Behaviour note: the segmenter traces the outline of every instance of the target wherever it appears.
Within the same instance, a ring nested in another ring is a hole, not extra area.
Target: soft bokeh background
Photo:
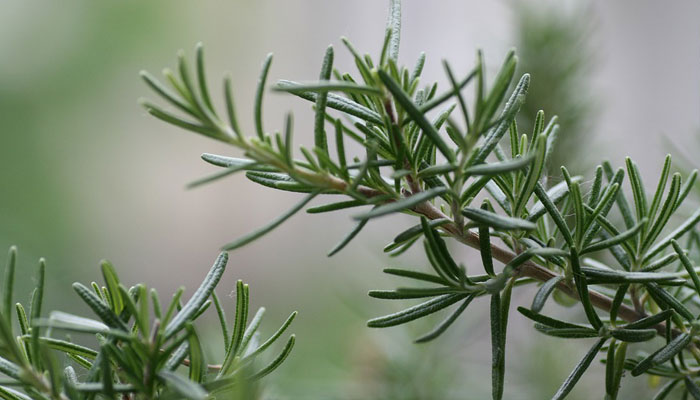
[[[259,188],[239,175],[193,191],[183,189],[186,183],[213,171],[198,158],[202,152],[237,154],[233,149],[163,124],[146,115],[135,100],[151,95],[137,76],[141,68],[155,73],[175,63],[175,52],[183,47],[190,56],[197,41],[206,43],[209,79],[216,93],[222,74],[232,73],[240,116],[252,116],[252,99],[260,62],[268,52],[276,53],[269,81],[284,78],[311,80],[317,76],[324,48],[331,42],[338,48],[336,65],[348,70],[354,66],[337,38],[347,35],[361,52],[379,53],[388,2],[372,0],[188,2],[184,1],[36,2],[5,0],[0,9],[0,249],[16,243],[20,249],[21,278],[26,282],[17,294],[28,299],[33,270],[40,255],[48,258],[51,305],[57,308],[76,306],[69,283],[97,279],[99,259],[111,259],[127,282],[143,281],[167,295],[180,285],[195,286],[213,261],[220,245],[264,223],[289,207],[298,196]],[[410,218],[392,217],[372,222],[348,248],[330,260],[324,254],[353,226],[346,212],[330,216],[298,215],[268,236],[234,253],[219,294],[228,295],[239,278],[251,283],[254,306],[265,305],[268,311],[263,330],[269,333],[294,308],[301,312],[293,327],[299,341],[287,364],[267,380],[267,390],[284,398],[385,398],[390,399],[487,398],[490,387],[490,353],[486,303],[481,301],[440,340],[420,347],[410,340],[429,327],[420,323],[382,332],[364,327],[367,319],[402,307],[366,298],[367,289],[393,287],[397,282],[380,274],[387,264],[420,267],[426,262],[417,251],[391,261],[380,252],[393,233],[411,223]],[[405,0],[400,60],[411,65],[422,49],[429,55],[424,76],[444,82],[440,59],[448,58],[456,71],[466,72],[473,62],[476,48],[484,48],[491,71],[496,69],[508,48],[524,43],[522,32],[533,32],[547,23],[574,30],[568,54],[583,54],[577,91],[564,91],[573,99],[585,99],[584,123],[571,129],[574,142],[576,169],[605,158],[620,166],[625,154],[637,159],[647,179],[655,179],[662,158],[674,142],[691,159],[700,147],[696,139],[700,121],[700,3],[689,0],[670,3],[647,0],[568,2],[452,1],[432,2]],[[507,399],[548,398],[590,344],[559,346],[560,341],[538,335],[516,314],[509,330]],[[295,111],[299,142],[312,141],[310,104],[272,92],[266,97],[265,123],[269,130],[281,127],[285,110]],[[525,53],[524,65],[542,68],[564,62],[548,43]],[[602,397],[601,366],[596,364],[571,397],[583,399]],[[550,100],[546,94],[567,83],[546,72],[540,76],[533,72],[533,80],[549,87],[528,102],[534,110]],[[646,385],[643,378],[627,379],[627,397]],[[514,296],[514,303],[529,303],[532,293],[525,291]],[[470,250],[454,249],[468,261],[474,254]],[[252,131],[252,117],[241,117],[243,126]],[[545,18],[528,26],[526,16]]]

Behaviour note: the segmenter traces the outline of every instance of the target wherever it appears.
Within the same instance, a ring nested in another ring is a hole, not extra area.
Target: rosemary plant
[[[194,74],[181,53],[176,72],[165,70],[167,87],[145,72],[144,80],[173,110],[143,101],[148,113],[168,123],[229,144],[245,153],[245,159],[205,153],[201,158],[223,170],[192,185],[200,185],[240,171],[255,183],[279,190],[303,193],[301,201],[266,226],[223,246],[230,251],[263,236],[318,197],[341,194],[347,199],[306,209],[309,214],[356,208],[354,228],[328,254],[337,254],[373,219],[401,213],[417,218],[414,226],[396,235],[383,250],[396,257],[417,243],[422,244],[429,263],[425,271],[386,269],[385,273],[405,279],[409,286],[368,292],[374,299],[403,300],[423,299],[404,311],[370,320],[368,327],[384,328],[406,323],[454,306],[433,330],[417,338],[416,343],[437,339],[475,300],[490,302],[493,399],[503,398],[507,328],[512,290],[523,285],[540,285],[531,305],[516,308],[541,333],[569,340],[591,340],[593,344],[552,398],[564,399],[597,357],[604,361],[606,399],[616,399],[625,372],[663,377],[667,382],[654,398],[663,399],[677,392],[700,400],[697,376],[700,369],[699,328],[700,280],[689,250],[699,242],[695,227],[700,219],[700,211],[677,223],[674,217],[696,181],[696,170],[686,177],[671,173],[671,157],[666,158],[652,196],[648,196],[636,165],[630,158],[617,170],[605,161],[596,169],[590,188],[583,189],[582,179],[561,168],[563,180],[549,188],[545,176],[558,132],[556,117],[547,120],[542,110],[531,117],[534,126],[520,127],[515,121],[529,88],[529,75],[515,76],[517,58],[511,51],[489,85],[480,51],[474,68],[459,78],[446,61],[444,67],[450,86],[445,90],[422,82],[423,55],[409,68],[399,63],[401,9],[399,0],[392,0],[381,52],[376,59],[358,52],[346,38],[341,39],[358,67],[354,76],[334,68],[334,47],[326,49],[318,82],[277,81],[273,88],[314,104],[314,146],[298,148],[302,158],[294,158],[291,114],[281,131],[271,132],[263,127],[263,101],[272,55],[264,60],[255,101],[255,133],[247,136],[239,126],[229,77],[224,82],[224,112],[217,111],[206,80],[202,45],[197,47]],[[28,312],[13,297],[16,252],[12,248],[5,276],[0,315],[0,370],[6,377],[0,384],[1,399],[184,398],[231,397],[249,383],[271,372],[285,359],[295,342],[292,335],[279,355],[265,368],[253,369],[254,360],[284,333],[294,317],[294,312],[268,341],[256,343],[262,308],[247,326],[248,287],[238,281],[235,323],[230,331],[220,302],[214,291],[226,264],[226,253],[221,254],[197,291],[183,306],[180,302],[184,290],[178,290],[164,311],[156,292],[141,284],[126,288],[108,262],[101,265],[105,286],[74,284],[75,293],[96,313],[96,320],[58,312],[42,313],[45,262],[40,262],[36,288]],[[222,365],[207,365],[194,321],[213,303],[221,322],[225,356]],[[542,314],[543,307],[555,291],[577,300],[586,317],[586,324],[567,322]],[[481,267],[469,269],[450,255],[446,241],[457,241],[481,253]],[[98,340],[95,349],[74,342],[62,333],[94,335]],[[346,153],[345,141],[357,142],[364,150],[356,155]],[[633,350],[638,342],[650,342],[655,350],[650,354]],[[61,369],[55,351],[65,354],[73,364]],[[603,263],[594,257],[609,252],[612,262]],[[15,334],[12,313],[18,320],[19,337]],[[175,372],[181,367],[188,371],[188,379]],[[471,102],[463,92],[473,90]]]
[[[426,59],[423,53],[411,68],[399,64],[400,0],[392,0],[383,46],[378,58],[360,54],[345,37],[341,42],[352,55],[358,72],[354,76],[334,68],[334,47],[325,50],[318,82],[280,81],[271,87],[312,103],[315,112],[314,143],[310,148],[300,146],[301,159],[294,158],[291,114],[281,131],[271,132],[263,127],[263,101],[272,54],[264,60],[255,101],[255,133],[247,136],[239,126],[229,77],[224,80],[224,113],[217,112],[206,81],[202,45],[197,46],[194,74],[181,52],[177,72],[164,70],[168,88],[146,72],[142,73],[145,82],[177,112],[143,100],[147,112],[166,122],[229,144],[245,153],[245,159],[205,153],[201,158],[223,170],[192,184],[199,185],[242,171],[251,181],[274,189],[303,193],[301,200],[271,223],[222,247],[231,251],[263,236],[318,197],[345,195],[346,199],[306,209],[311,214],[354,208],[355,227],[329,252],[329,257],[344,248],[371,220],[400,213],[414,216],[417,224],[395,236],[383,250],[395,257],[417,243],[422,244],[429,263],[427,271],[384,269],[386,273],[405,279],[406,285],[393,290],[371,290],[373,298],[402,301],[420,298],[422,302],[397,313],[368,320],[369,328],[394,327],[452,307],[443,322],[415,340],[420,343],[438,338],[474,301],[490,301],[493,399],[503,398],[507,330],[512,290],[523,285],[540,285],[531,305],[517,307],[518,312],[532,321],[537,332],[567,340],[592,340],[592,344],[552,398],[564,399],[597,357],[605,363],[605,398],[616,399],[625,372],[663,377],[667,382],[655,398],[664,399],[675,389],[700,400],[700,388],[696,380],[700,366],[698,307],[700,303],[700,279],[684,238],[698,241],[695,226],[700,220],[700,210],[677,224],[673,218],[697,179],[697,170],[684,177],[671,173],[671,157],[666,158],[652,197],[648,196],[634,160],[627,159],[623,169],[604,162],[596,168],[590,187],[583,188],[583,180],[561,167],[562,180],[549,188],[545,173],[558,132],[557,117],[546,119],[542,110],[533,117],[533,126],[523,127],[514,122],[528,91],[530,76],[515,77],[517,58],[511,51],[489,85],[480,51],[475,66],[462,77],[456,75],[447,61],[443,64],[450,86],[440,91],[435,83],[423,84],[420,76]],[[588,323],[571,323],[542,314],[543,307],[554,291],[578,300]],[[451,256],[446,241],[455,241],[480,251],[482,266],[469,269]],[[655,350],[650,355],[634,349],[638,342],[652,342]],[[364,150],[362,154],[347,154],[345,142],[357,142]],[[612,262],[599,262],[594,256],[610,253]],[[464,91],[471,87],[473,100],[468,102]],[[631,196],[622,189],[629,184]]]
[[[45,261],[40,259],[37,280],[28,310],[20,303],[13,304],[13,288],[17,251],[11,247],[5,274],[0,321],[0,371],[8,378],[0,382],[0,398],[11,400],[38,399],[64,400],[104,398],[113,399],[164,399],[255,398],[255,382],[277,368],[289,354],[295,342],[294,334],[290,336],[279,355],[262,368],[254,366],[259,356],[281,337],[296,316],[295,311],[270,338],[259,344],[258,329],[265,309],[261,307],[248,324],[249,287],[240,280],[236,285],[236,309],[233,327],[229,330],[223,306],[215,292],[228,260],[228,253],[221,253],[199,287],[187,302],[181,304],[185,288],[178,289],[164,310],[157,291],[140,284],[127,288],[119,279],[112,265],[104,260],[101,265],[104,287],[92,281],[90,287],[77,282],[72,285],[76,293],[95,314],[96,320],[54,310],[46,316],[43,312]],[[223,362],[218,365],[207,364],[203,344],[194,323],[213,304],[220,321],[223,340]],[[87,347],[72,340],[68,334],[91,335],[97,339],[97,347]],[[13,310],[16,316],[20,334],[16,338],[13,329]],[[63,354],[69,362],[67,366],[61,367],[56,353]],[[187,379],[177,369],[187,370]]]

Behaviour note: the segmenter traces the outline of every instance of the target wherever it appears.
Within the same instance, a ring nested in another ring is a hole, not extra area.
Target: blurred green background
[[[191,289],[206,272],[222,244],[270,220],[297,198],[294,194],[271,192],[237,176],[189,192],[184,184],[213,171],[198,158],[204,152],[236,155],[235,151],[213,141],[177,130],[148,117],[135,100],[150,94],[137,75],[142,68],[155,73],[174,64],[176,50],[183,48],[190,56],[197,41],[205,42],[210,82],[215,91],[224,73],[232,73],[240,116],[244,128],[252,129],[252,99],[260,62],[268,51],[276,53],[269,81],[284,78],[311,80],[317,76],[324,48],[331,42],[339,49],[336,64],[348,70],[354,66],[337,38],[347,35],[361,52],[379,53],[387,2],[326,0],[197,2],[177,1],[64,2],[4,0],[0,8],[0,248],[19,245],[23,299],[28,298],[32,272],[40,255],[48,259],[49,301],[56,309],[78,306],[69,284],[99,278],[98,261],[104,257],[114,262],[126,282],[143,281],[167,295],[183,284]],[[700,4],[689,0],[667,4],[650,0],[571,2],[455,1],[428,2],[405,0],[401,60],[410,65],[423,49],[429,58],[423,76],[445,83],[439,59],[449,58],[455,71],[468,71],[478,47],[485,50],[488,65],[495,70],[509,47],[520,47],[522,69],[533,74],[533,88],[523,122],[542,106],[549,115],[566,112],[562,128],[565,143],[577,156],[562,161],[582,171],[606,157],[619,166],[626,154],[638,159],[643,174],[653,180],[667,148],[663,136],[687,151],[700,124]],[[486,305],[480,302],[441,339],[426,345],[413,345],[411,339],[429,327],[417,325],[381,331],[365,328],[367,319],[405,306],[369,300],[367,289],[393,287],[396,282],[380,274],[382,266],[399,265],[421,268],[426,262],[418,251],[392,261],[380,253],[384,243],[412,220],[394,216],[369,225],[360,238],[331,260],[324,255],[353,225],[346,213],[331,217],[300,215],[261,240],[232,254],[229,270],[218,292],[227,300],[237,278],[252,284],[253,305],[269,308],[263,331],[268,333],[295,308],[301,313],[292,328],[299,338],[288,363],[266,380],[266,393],[275,398],[481,399],[489,397],[490,353]],[[560,347],[555,339],[538,335],[516,315],[509,334],[506,398],[527,399],[546,398],[556,389],[588,345]],[[268,129],[281,127],[285,111],[294,110],[299,140],[311,142],[312,120],[309,105],[284,95],[268,93],[264,120]],[[570,397],[577,399],[600,398],[602,368],[598,365]],[[627,396],[646,385],[625,377]],[[474,252],[455,247],[455,252],[474,266]],[[532,292],[516,292],[514,304],[529,303]]]

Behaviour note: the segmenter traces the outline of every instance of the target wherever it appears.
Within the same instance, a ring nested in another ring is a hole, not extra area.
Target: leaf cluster
[[[140,284],[128,288],[120,281],[114,267],[104,260],[101,265],[103,285],[93,282],[88,286],[77,282],[73,284],[74,291],[95,314],[95,319],[57,311],[42,313],[45,276],[45,262],[40,260],[36,286],[28,310],[19,302],[12,306],[14,277],[16,268],[16,250],[12,247],[5,273],[2,308],[0,315],[0,371],[8,378],[0,382],[0,398],[9,400],[34,399],[87,400],[96,398],[123,399],[205,399],[219,396],[229,398],[246,398],[254,388],[255,382],[277,368],[289,354],[295,342],[295,336],[291,335],[279,354],[263,367],[257,366],[260,355],[280,339],[296,315],[295,311],[270,338],[260,344],[258,329],[265,309],[261,307],[248,323],[249,287],[241,281],[237,281],[235,318],[230,330],[223,306],[215,292],[229,259],[227,253],[220,254],[197,290],[183,303],[184,288],[178,289],[164,309],[157,291]],[[194,322],[213,305],[220,322],[224,357],[221,365],[208,364],[203,341]],[[88,335],[96,338],[97,346],[86,346],[72,339],[73,335]],[[15,318],[20,334],[15,334]]]

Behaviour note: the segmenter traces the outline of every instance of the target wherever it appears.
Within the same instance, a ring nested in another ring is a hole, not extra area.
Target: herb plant
[[[345,37],[341,41],[354,58],[357,76],[333,68],[334,47],[327,48],[317,82],[279,81],[271,88],[313,103],[315,115],[313,147],[298,147],[302,158],[294,157],[291,114],[282,130],[270,133],[262,124],[263,97],[272,56],[265,58],[255,100],[255,134],[247,137],[239,127],[229,77],[224,82],[224,114],[217,111],[206,83],[202,45],[197,46],[195,71],[192,75],[183,54],[178,57],[178,72],[164,71],[169,89],[146,72],[142,75],[147,84],[180,114],[146,101],[142,103],[151,115],[177,126],[229,144],[243,151],[245,159],[204,153],[202,159],[224,170],[192,184],[196,185],[244,171],[249,180],[274,189],[304,193],[302,200],[269,224],[224,246],[229,251],[263,236],[316,198],[342,194],[348,199],[306,209],[310,214],[357,208],[353,229],[328,254],[340,252],[371,220],[400,213],[416,217],[416,225],[396,235],[383,250],[396,257],[420,241],[430,265],[426,272],[388,268],[384,272],[404,279],[405,286],[392,290],[371,290],[368,295],[378,299],[423,301],[400,312],[368,320],[368,327],[383,328],[406,323],[453,306],[442,323],[415,340],[421,343],[436,339],[474,302],[484,298],[490,302],[493,399],[503,398],[507,328],[512,290],[520,285],[541,285],[530,307],[517,307],[518,312],[533,321],[536,331],[567,340],[594,339],[591,347],[552,398],[564,399],[596,358],[605,362],[605,398],[616,399],[624,372],[661,376],[668,380],[656,398],[664,398],[677,386],[695,398],[700,398],[700,388],[695,380],[700,362],[697,313],[700,300],[700,279],[688,253],[697,241],[695,226],[700,219],[700,210],[677,224],[674,218],[698,176],[696,170],[684,179],[677,173],[671,175],[671,158],[667,156],[652,197],[648,197],[635,162],[627,158],[624,168],[616,169],[607,161],[597,167],[590,187],[561,167],[562,181],[548,188],[545,174],[558,133],[557,117],[546,119],[543,110],[532,117],[533,127],[518,126],[515,119],[527,95],[530,75],[515,77],[517,57],[509,52],[492,82],[488,84],[481,52],[477,52],[476,66],[463,77],[458,77],[447,62],[443,64],[450,86],[440,92],[435,83],[421,84],[424,54],[409,68],[399,64],[400,2],[393,0],[381,52],[377,59],[359,53]],[[540,313],[553,291],[578,300],[588,323],[571,323]],[[446,241],[456,241],[480,251],[482,267],[469,269],[451,256]],[[361,155],[347,154],[345,141],[354,141],[365,149]],[[655,350],[650,354],[633,351],[639,342],[653,341]],[[605,263],[593,257],[607,254],[612,257]],[[470,86],[474,92],[469,102],[465,90]],[[630,185],[631,197],[622,187]]]
[[[223,81],[223,107],[214,105],[205,74],[203,47],[198,44],[193,71],[181,52],[176,71],[164,70],[166,85],[144,71],[142,78],[170,107],[143,100],[147,112],[168,123],[231,145],[244,153],[245,159],[204,153],[203,160],[223,169],[190,185],[199,186],[241,171],[253,182],[275,189],[304,194],[300,201],[270,223],[223,246],[228,252],[260,238],[319,197],[344,196],[343,200],[305,208],[311,214],[355,208],[354,227],[327,255],[337,254],[372,220],[401,213],[415,218],[415,225],[397,234],[383,250],[394,258],[421,243],[428,262],[422,271],[389,268],[383,271],[406,282],[396,289],[369,291],[371,298],[421,302],[399,312],[369,320],[369,328],[394,327],[444,310],[445,320],[415,340],[418,344],[439,338],[476,300],[490,303],[492,398],[504,397],[506,338],[513,290],[523,285],[539,285],[531,305],[516,308],[540,333],[567,340],[590,340],[592,345],[551,398],[564,399],[597,358],[605,365],[605,399],[616,399],[625,374],[658,376],[666,381],[654,398],[700,397],[697,375],[700,370],[700,279],[695,262],[700,236],[696,231],[700,210],[685,218],[678,218],[698,175],[695,170],[685,176],[672,172],[670,155],[665,159],[657,184],[649,197],[635,161],[626,158],[624,167],[615,169],[610,162],[601,162],[590,181],[562,169],[559,183],[547,178],[559,129],[556,117],[546,119],[543,110],[530,117],[533,126],[520,126],[515,119],[525,101],[530,82],[529,74],[516,78],[517,56],[509,51],[495,77],[488,84],[482,53],[477,51],[476,65],[462,78],[444,61],[449,88],[439,91],[436,83],[423,84],[421,75],[426,58],[423,53],[410,68],[399,64],[401,1],[391,0],[388,22],[378,59],[359,53],[345,37],[341,41],[355,59],[355,77],[334,68],[334,47],[325,50],[318,82],[279,81],[271,87],[312,103],[314,111],[314,144],[309,147],[299,146],[296,156],[291,113],[280,131],[269,132],[263,125],[263,102],[272,55],[264,60],[254,103],[255,133],[247,136],[239,126],[230,77]],[[183,289],[178,290],[164,310],[158,294],[141,283],[127,288],[108,261],[101,264],[104,285],[75,283],[73,289],[97,316],[96,320],[60,312],[42,312],[45,263],[41,261],[28,313],[22,304],[13,305],[16,251],[11,249],[5,275],[0,313],[0,371],[7,377],[0,382],[0,399],[185,398],[257,398],[255,382],[281,365],[295,344],[293,334],[266,366],[256,366],[258,357],[283,335],[297,313],[293,313],[270,338],[259,344],[257,334],[264,308],[248,322],[249,288],[239,280],[234,325],[229,329],[222,302],[214,293],[227,263],[227,253],[220,254],[198,290],[182,305]],[[219,318],[224,346],[222,364],[209,364],[194,321],[212,305]],[[548,299],[575,301],[587,321],[581,323],[561,320],[541,313]],[[468,267],[454,259],[447,242],[458,242],[479,251],[481,265]],[[93,347],[75,342],[70,335],[90,334],[97,341]],[[347,153],[345,142],[360,144],[361,154]],[[60,367],[59,353],[69,361]]]
[[[127,288],[119,279],[112,265],[104,260],[101,265],[104,287],[92,281],[90,287],[76,281],[72,288],[98,318],[92,319],[53,310],[46,318],[43,312],[45,261],[40,259],[37,280],[28,311],[20,302],[14,305],[20,336],[13,334],[13,289],[17,251],[12,247],[5,273],[2,307],[0,311],[0,371],[9,378],[0,382],[0,398],[9,400],[38,399],[64,400],[104,398],[113,399],[164,399],[257,398],[255,382],[277,368],[289,354],[295,342],[294,334],[290,336],[280,353],[265,366],[255,366],[259,356],[281,337],[297,315],[295,311],[270,338],[260,344],[258,330],[265,308],[260,308],[248,324],[249,287],[239,280],[236,285],[236,309],[234,323],[230,331],[223,305],[216,294],[215,289],[221,278],[228,260],[228,253],[221,253],[199,287],[187,302],[181,303],[185,288],[178,289],[164,310],[157,292],[140,284]],[[219,318],[224,347],[222,364],[217,365],[207,364],[203,344],[193,322],[213,305]],[[72,340],[68,334],[91,335],[97,339],[97,347],[87,347]],[[64,368],[60,366],[56,352],[64,355],[69,362]],[[187,370],[187,378],[178,373],[178,369]]]

